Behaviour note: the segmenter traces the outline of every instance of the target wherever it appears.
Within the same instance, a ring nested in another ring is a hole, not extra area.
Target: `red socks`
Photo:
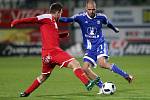
[[[84,72],[81,68],[78,68],[74,70],[74,74],[81,80],[83,84],[87,85],[89,83],[89,79],[88,78]],[[25,93],[29,94],[33,92],[34,90],[40,86],[41,82],[39,81],[37,80],[39,79],[35,79],[31,86],[25,91]]]
[[[88,78],[84,72],[81,68],[78,68],[74,70],[74,74],[81,80],[84,85],[85,83],[85,85],[89,83],[89,79]]]
[[[29,94],[35,90],[35,89],[39,87],[40,83],[37,79],[35,79],[31,86],[24,92],[28,94]]]

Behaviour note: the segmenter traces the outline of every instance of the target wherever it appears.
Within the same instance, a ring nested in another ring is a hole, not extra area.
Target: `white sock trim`
[[[75,68],[74,67],[73,72],[78,69],[82,69],[80,67],[79,68]]]
[[[42,81],[38,78],[40,77],[37,77],[37,80],[41,85]]]

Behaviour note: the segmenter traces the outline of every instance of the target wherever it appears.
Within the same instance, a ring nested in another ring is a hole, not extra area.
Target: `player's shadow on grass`
[[[62,99],[66,100],[70,100],[70,98],[75,97],[92,97],[96,95],[92,94],[92,92],[79,92],[77,93],[71,93],[57,94],[43,95],[38,95],[35,97],[46,97],[44,98],[48,97],[57,99],[61,99],[62,100]]]
[[[91,92],[79,92],[77,93],[70,93],[66,94],[68,93],[64,94],[66,93],[62,94],[57,94],[56,96],[56,94],[42,95],[38,95],[34,96],[30,95],[29,97],[21,97],[17,96],[11,97],[0,97],[0,100],[19,100],[17,99],[21,100],[20,99],[26,100],[25,99],[35,98],[40,99],[42,98],[42,100],[46,99],[47,100],[47,99],[52,100],[72,100],[72,98],[77,97],[82,97],[80,98],[85,97],[91,97],[91,98],[95,95],[89,94]]]

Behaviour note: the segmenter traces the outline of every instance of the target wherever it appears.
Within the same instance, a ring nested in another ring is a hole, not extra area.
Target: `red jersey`
[[[11,23],[13,26],[18,24],[25,23],[36,23],[40,24],[40,30],[42,38],[42,48],[43,50],[47,50],[57,47],[59,47],[59,34],[58,27],[54,17],[50,14],[43,14],[35,17],[25,18],[24,18],[17,20],[15,20]],[[60,37],[66,36],[66,34],[62,34],[61,36],[60,34]]]
[[[50,73],[53,69],[55,65],[64,66],[66,67],[70,61],[72,61],[74,58],[60,48],[59,47],[59,38],[62,38],[68,36],[68,33],[63,33],[59,34],[58,28],[56,22],[54,18],[51,14],[43,14],[35,17],[25,18],[23,18],[18,20],[14,20],[11,24],[11,26],[14,26],[18,24],[25,23],[36,23],[40,24],[40,28],[42,40],[42,60],[43,58],[42,62],[43,66],[42,73],[45,74]],[[45,64],[45,58],[49,57],[48,58],[50,57],[50,62],[47,64]]]
[[[40,28],[42,39],[42,49],[45,50],[51,49],[59,46],[59,37],[58,33],[59,35],[58,31],[58,27],[56,22],[54,18],[51,14],[44,14],[37,16],[38,22],[40,25],[41,23]]]

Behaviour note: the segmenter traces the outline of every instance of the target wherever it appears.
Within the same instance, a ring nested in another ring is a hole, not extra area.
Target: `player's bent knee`
[[[82,68],[84,72],[85,70],[85,72],[89,71],[90,67],[88,66],[84,66]]]
[[[86,74],[89,73],[89,69],[87,68],[82,68],[82,69]]]
[[[110,64],[105,60],[107,59],[102,58],[98,61],[98,65],[102,68],[109,69],[110,68]]]
[[[105,63],[101,63],[103,64],[99,64],[101,68],[109,69],[110,68],[109,64]]]
[[[73,69],[77,68],[81,68],[80,65],[80,63],[76,60],[75,59],[71,61],[68,65],[68,67]]]

